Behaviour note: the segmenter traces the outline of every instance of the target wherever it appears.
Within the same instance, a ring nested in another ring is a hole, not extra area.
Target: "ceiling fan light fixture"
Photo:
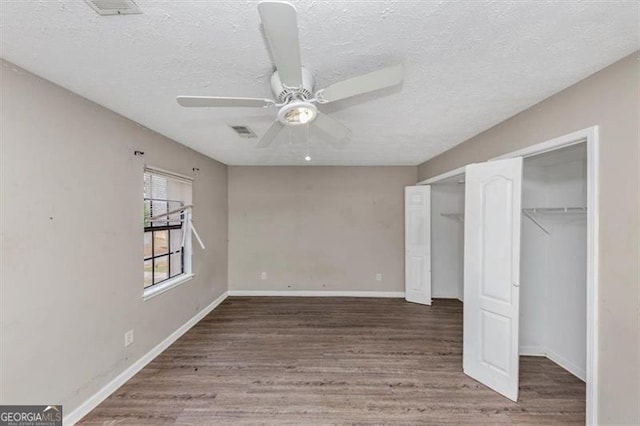
[[[282,107],[278,113],[278,120],[285,125],[294,126],[306,124],[311,122],[317,117],[317,110],[316,106],[309,102],[301,101],[294,101]]]

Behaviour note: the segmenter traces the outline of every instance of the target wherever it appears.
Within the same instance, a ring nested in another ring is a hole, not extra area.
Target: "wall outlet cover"
[[[134,339],[134,331],[133,329],[128,331],[125,334],[125,347],[127,347],[131,345],[133,343]]]

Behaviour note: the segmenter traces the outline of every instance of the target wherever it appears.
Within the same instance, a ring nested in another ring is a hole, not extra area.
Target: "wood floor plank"
[[[511,402],[462,373],[462,303],[451,300],[435,300],[431,307],[407,303],[398,299],[316,298],[266,298],[234,297],[228,299],[83,419],[79,424],[178,424],[182,425],[243,424],[466,424],[483,425],[506,424],[585,424],[585,384],[549,360],[536,357],[521,357],[519,403]]]

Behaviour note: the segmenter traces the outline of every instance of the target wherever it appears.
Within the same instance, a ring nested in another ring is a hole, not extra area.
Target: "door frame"
[[[587,346],[586,385],[586,425],[596,424],[598,417],[598,363],[599,283],[599,139],[599,126],[597,125],[580,130],[489,159],[488,161],[511,158],[520,156],[525,158],[556,150],[581,143],[586,143],[587,151],[587,306]],[[421,185],[432,184],[459,174],[464,174],[466,165],[457,168],[421,181],[415,185]]]

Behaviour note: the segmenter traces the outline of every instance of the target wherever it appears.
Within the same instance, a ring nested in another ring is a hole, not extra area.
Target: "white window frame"
[[[142,297],[144,301],[148,300],[182,284],[194,278],[192,259],[193,252],[192,245],[192,232],[194,232],[192,225],[192,203],[184,207],[183,237],[184,241],[183,249],[183,272],[180,274],[156,284],[143,289]],[[143,172],[162,176],[172,179],[182,181],[191,185],[191,196],[193,199],[193,178],[185,175],[150,166],[145,166]],[[143,234],[144,232],[144,224],[143,226]]]

